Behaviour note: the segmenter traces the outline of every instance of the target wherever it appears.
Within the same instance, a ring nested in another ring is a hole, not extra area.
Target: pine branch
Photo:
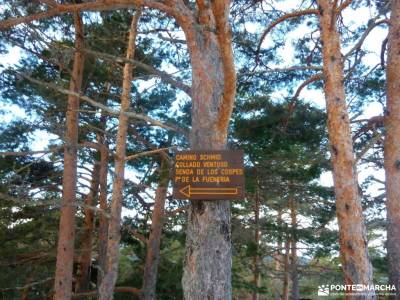
[[[378,115],[378,116],[371,117],[370,119],[364,120],[358,120],[351,122],[354,123],[363,121],[367,121],[367,123],[356,132],[353,137],[353,142],[357,139],[364,133],[368,132],[370,130],[374,130],[379,127],[384,127],[385,121],[385,117],[383,116]]]
[[[0,156],[29,156],[39,154],[44,154],[58,152],[64,149],[64,145],[60,145],[60,146],[53,147],[49,149],[44,150],[32,151],[8,151],[0,152]],[[85,147],[94,149],[99,150],[103,147],[105,147],[104,145],[92,142],[84,142],[78,145],[79,148],[85,148]]]
[[[322,67],[320,66],[315,66],[312,65],[308,66],[293,66],[281,68],[268,68],[264,71],[255,71],[251,72],[239,73],[239,77],[248,76],[266,73],[266,74],[273,73],[278,72],[276,73],[282,72],[282,73],[286,72],[299,71],[310,71],[308,70],[315,71],[322,71]]]
[[[134,237],[146,245],[148,241],[148,239],[143,235],[136,230],[131,227],[127,225],[126,224],[123,228]]]
[[[347,0],[345,1],[340,5],[339,6],[336,10],[337,15],[339,13],[349,6],[353,1],[354,0]]]
[[[166,211],[165,214],[168,217],[174,216],[188,209],[190,207],[188,206],[183,206],[181,207],[180,207],[176,209],[170,211]]]
[[[52,89],[62,94],[75,96],[86,102],[87,102],[93,106],[98,108],[107,113],[114,116],[119,116],[120,112],[104,105],[88,97],[71,91],[60,87],[56,85],[51,83],[38,80],[27,75],[19,72],[13,71],[13,72],[31,82],[44,87]],[[183,129],[171,124],[167,124],[160,121],[154,119],[148,116],[131,112],[125,112],[126,115],[131,118],[143,121],[152,125],[160,127],[169,130],[175,131],[183,134],[187,136],[187,132]]]
[[[125,63],[127,62],[146,71],[148,73],[156,76],[160,78],[164,82],[183,91],[188,95],[191,96],[191,87],[183,83],[176,80],[169,74],[163,71],[161,71],[153,67],[139,61],[133,59],[129,59],[115,56],[109,54],[96,51],[88,49],[84,49],[83,52],[95,56],[101,57],[107,60],[121,63]]]
[[[59,200],[45,200],[47,201],[39,200],[35,200],[29,201],[21,199],[19,199],[1,192],[0,193],[0,198],[4,200],[10,201],[18,205],[26,205],[31,207],[40,206],[49,206],[57,208],[61,208],[61,201]],[[110,214],[106,211],[100,208],[82,203],[77,202],[73,204],[73,205],[79,208],[80,207],[82,208],[91,210],[95,212],[103,215],[107,218],[110,218]]]
[[[271,23],[263,32],[260,39],[256,52],[256,59],[259,60],[259,53],[263,42],[268,33],[276,26],[281,23],[289,19],[307,15],[317,15],[319,10],[315,9],[305,9],[307,10],[296,11],[289,13],[286,14],[280,17]]]
[[[362,46],[365,40],[368,36],[371,31],[376,27],[382,24],[390,24],[388,19],[384,19],[377,21],[376,22],[377,17],[375,18],[374,18],[362,35],[357,43],[344,55],[343,60],[345,60],[351,55],[355,52],[357,52],[358,53]]]
[[[57,7],[58,5],[58,3],[54,0],[39,0],[39,2],[45,4],[51,8]]]
[[[355,164],[357,164],[374,145],[382,138],[382,133],[375,133],[373,137],[369,140],[362,150],[358,153],[355,160]]]
[[[293,99],[292,101],[297,99],[299,96],[302,90],[310,84],[314,82],[322,79],[323,77],[323,73],[317,73],[306,80],[298,87],[295,93],[292,98]]]
[[[57,152],[63,149],[65,147],[63,146],[57,146],[59,147],[54,147],[46,150],[32,151],[19,151],[13,152],[15,151],[10,151],[0,152],[0,156],[28,156],[38,154],[45,154],[50,153]]]
[[[101,1],[85,2],[77,4],[59,4],[48,10],[26,16],[7,19],[0,22],[0,30],[2,31],[23,23],[30,23],[39,20],[69,13],[84,11],[96,11],[113,10],[145,6],[162,11],[174,17],[181,23],[185,22],[188,23],[194,19],[189,9],[179,0],[169,0],[170,5],[165,4],[155,0],[109,0],[107,1]]]
[[[172,146],[170,147],[163,148],[147,151],[143,152],[132,155],[126,157],[125,160],[132,160],[140,157],[147,156],[158,153],[167,151],[172,149],[176,149],[177,146]]]
[[[381,62],[381,66],[384,71],[385,67],[385,54],[387,47],[388,42],[388,38],[385,38],[382,43],[381,48],[381,52],[380,56]]]
[[[18,286],[14,287],[6,288],[0,290],[2,292],[13,290],[22,290],[35,286],[40,285],[53,280],[55,278],[53,277],[49,277],[35,282],[22,286]]]

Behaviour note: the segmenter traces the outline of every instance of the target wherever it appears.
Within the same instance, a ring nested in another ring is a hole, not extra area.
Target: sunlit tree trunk
[[[90,190],[86,197],[84,202],[87,207],[84,207],[84,213],[83,232],[81,240],[80,259],[79,257],[80,274],[78,274],[77,281],[75,287],[76,292],[82,292],[88,290],[89,286],[90,277],[90,270],[92,258],[92,250],[93,238],[95,223],[94,217],[95,217],[93,209],[89,208],[96,206],[96,199],[98,194],[99,182],[100,164],[96,161],[93,166]]]
[[[389,283],[396,286],[397,294],[390,299],[400,299],[400,77],[399,73],[400,69],[400,0],[392,0],[391,5],[390,27],[388,41],[387,76],[387,114],[385,122],[386,132],[384,151],[384,162],[386,178],[387,214],[387,250],[389,270]]]
[[[57,257],[54,288],[54,299],[59,300],[67,300],[71,298],[72,288],[72,278],[74,255],[75,227],[76,201],[77,165],[77,153],[78,131],[79,119],[78,121],[79,98],[75,96],[68,96],[68,105],[66,119],[66,127],[64,157],[63,186],[63,195],[60,219],[59,228],[59,235],[57,251]],[[84,53],[80,51],[84,46],[83,24],[79,13],[74,13],[75,35],[75,47],[77,50],[75,53],[73,67],[69,89],[75,93],[79,93],[81,88],[82,82],[84,63]]]
[[[336,26],[337,15],[335,11],[334,2],[326,0],[318,0],[319,10],[319,18],[321,33],[321,40],[323,44],[323,62],[324,84],[328,121],[328,129],[331,151],[331,160],[333,168],[334,185],[336,200],[336,211],[338,220],[340,251],[345,283],[350,285],[355,284],[363,284],[368,285],[372,284],[372,268],[369,258],[366,235],[366,231],[358,188],[357,174],[355,164],[349,118],[345,98],[342,55],[340,49],[340,36]],[[368,296],[348,296],[347,299],[375,299],[374,293],[370,292]]]
[[[113,293],[118,274],[119,246],[120,238],[122,202],[124,183],[125,165],[126,143],[128,124],[128,116],[123,113],[128,111],[131,104],[132,74],[132,64],[127,62],[124,67],[123,76],[123,83],[121,99],[121,104],[117,137],[115,159],[115,175],[113,185],[113,189],[109,225],[108,229],[107,256],[105,270],[105,274],[102,280],[99,290],[99,300],[109,300],[113,299]],[[137,27],[140,16],[140,10],[135,13],[132,19],[129,34],[126,58],[133,59],[135,51],[135,44],[137,33]]]
[[[160,175],[158,186],[156,190],[154,208],[153,207],[151,229],[149,237],[147,241],[147,248],[143,279],[143,283],[141,291],[141,299],[146,300],[152,300],[156,299],[156,288],[158,268],[160,257],[160,245],[163,225],[164,223],[164,209],[169,179],[169,173],[168,162],[162,157],[160,167],[159,169]]]
[[[223,0],[210,2],[198,1],[198,18],[189,22],[181,22],[188,44],[192,66],[192,128],[190,136],[190,145],[192,150],[218,150],[226,148],[227,142],[228,125],[232,111],[236,87],[236,78],[232,48],[230,28],[228,20],[230,1]],[[182,281],[185,299],[221,299],[232,299],[231,274],[231,230],[230,201],[195,201],[191,202],[188,214],[188,221],[186,235],[186,252],[184,270]]]

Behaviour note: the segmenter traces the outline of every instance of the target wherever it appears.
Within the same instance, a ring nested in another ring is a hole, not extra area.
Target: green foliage
[[[338,252],[338,236],[335,220],[335,206],[333,188],[321,185],[320,176],[330,171],[325,113],[314,105],[308,96],[292,97],[301,82],[321,71],[321,44],[318,33],[317,19],[312,16],[291,19],[276,26],[265,45],[256,53],[261,30],[283,14],[273,6],[284,1],[239,1],[232,1],[231,19],[237,74],[237,97],[228,136],[230,149],[245,149],[246,198],[232,204],[233,299],[247,299],[251,293],[258,292],[261,299],[274,299],[282,290],[284,248],[286,240],[296,240],[301,297],[314,299],[318,285],[342,282]],[[62,179],[63,159],[61,150],[45,154],[0,157],[0,293],[3,299],[20,299],[23,285],[39,282],[28,289],[29,299],[50,299],[53,283]],[[74,35],[72,15],[67,14],[0,32],[0,54],[19,46],[22,53],[18,64],[6,67],[0,65],[1,120],[0,129],[0,151],[30,151],[40,134],[51,140],[42,147],[62,145],[64,141],[67,96],[51,89],[36,85],[17,75],[16,71],[65,89],[69,88],[74,51]],[[125,57],[127,37],[133,10],[84,12],[85,49],[110,55],[114,58],[86,53],[83,80],[83,94],[106,106],[119,110],[123,63],[119,58]],[[128,160],[124,196],[124,214],[120,253],[118,286],[141,287],[147,247],[124,228],[128,227],[145,237],[149,237],[154,191],[160,179],[160,154]],[[134,59],[170,74],[177,80],[190,85],[191,72],[188,48],[179,25],[166,14],[146,9],[141,18]],[[134,82],[131,93],[132,103],[130,111],[146,115],[190,131],[191,103],[189,97],[142,68],[136,66],[133,71]],[[186,213],[170,213],[166,218],[162,236],[156,297],[163,300],[183,299],[181,281],[184,256]],[[356,118],[370,102],[382,102],[385,88],[385,70],[379,66],[372,68],[361,62],[369,54],[361,48],[345,57],[346,78],[345,82],[351,116]],[[112,180],[117,122],[116,118],[82,101],[79,116],[79,143],[98,143],[101,136],[110,149],[109,184]],[[145,122],[131,119],[128,131],[127,155],[170,146],[189,147],[189,141],[183,134],[149,125]],[[78,152],[78,202],[82,203],[87,195],[93,166],[100,158],[97,150],[81,147]],[[385,195],[363,195],[363,205],[366,210],[371,239],[381,239]],[[38,12],[44,10],[44,4],[34,1],[16,0],[0,1],[2,19]],[[385,284],[387,279],[387,259],[381,249],[371,249],[370,255],[377,283]],[[382,125],[363,131],[364,123],[354,123],[353,129],[362,133],[355,138],[355,148],[358,153],[379,133],[383,133]],[[339,25],[343,38],[343,49],[351,48],[362,35],[369,24],[365,24],[353,30],[340,20]],[[363,160],[382,169],[382,145],[378,144]],[[355,8],[368,6],[383,16],[386,12],[385,1],[360,1],[351,5]],[[83,209],[79,206],[77,216],[76,252],[78,256],[82,237]],[[293,55],[289,62],[285,50],[289,33],[297,28],[305,32],[289,45]],[[168,196],[165,211],[170,212],[188,204]],[[254,283],[254,258],[260,261],[261,285],[257,288]],[[298,225],[292,226],[290,218],[290,205],[294,201]],[[372,175],[359,187],[365,191],[375,182]],[[92,265],[96,265],[98,237],[96,231]],[[115,299],[137,299],[125,293],[116,293]],[[279,72],[273,69],[287,65],[301,67]],[[298,8],[314,7],[314,1],[303,1]],[[23,118],[10,116],[16,108],[23,111]],[[255,201],[259,201],[259,221],[255,221]],[[312,89],[321,90],[323,81],[308,86]],[[260,233],[259,241],[254,240],[256,230]],[[194,1],[184,1],[191,7]]]

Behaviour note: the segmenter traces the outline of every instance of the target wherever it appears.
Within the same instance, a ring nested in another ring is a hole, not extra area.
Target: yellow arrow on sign
[[[194,188],[189,185],[179,190],[180,193],[187,197],[189,197],[192,195],[235,195],[239,192],[237,188]]]

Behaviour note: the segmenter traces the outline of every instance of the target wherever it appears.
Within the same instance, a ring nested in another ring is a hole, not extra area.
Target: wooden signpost
[[[243,150],[234,151],[228,150],[212,151],[206,150],[204,151],[181,151],[176,153],[174,165],[173,184],[173,198],[178,199],[203,200],[243,199],[244,195],[244,177]]]

